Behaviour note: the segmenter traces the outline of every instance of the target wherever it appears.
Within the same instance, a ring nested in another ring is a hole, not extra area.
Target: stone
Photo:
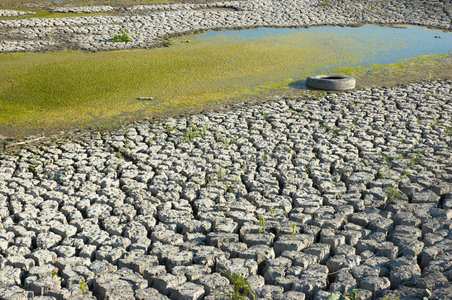
[[[218,273],[213,273],[208,275],[204,276],[197,281],[198,283],[204,287],[205,293],[207,295],[211,294],[215,291],[217,290],[221,290],[227,286],[229,285],[229,280],[225,277],[221,275]]]
[[[192,300],[190,299],[197,300],[203,299],[204,293],[204,289],[202,285],[200,285],[190,282],[185,282],[171,290],[170,298],[175,299]]]

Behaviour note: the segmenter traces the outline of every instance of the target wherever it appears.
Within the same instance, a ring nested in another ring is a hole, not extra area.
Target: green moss
[[[171,47],[146,50],[131,50],[95,53],[72,52],[0,54],[0,127],[10,126],[16,128],[63,128],[112,122],[131,116],[157,116],[163,113],[184,111],[203,107],[207,104],[246,96],[261,95],[269,91],[289,89],[290,84],[329,66],[339,66],[345,62],[349,64],[360,64],[359,51],[350,51],[346,46],[351,41],[331,34],[323,38],[337,47],[326,47],[316,34],[307,32],[303,34],[289,34],[244,41],[226,37],[222,37],[190,43],[185,42],[189,37],[174,40]],[[408,62],[391,66],[358,67],[354,68],[338,67],[330,73],[349,73],[364,76],[393,68],[404,69]],[[419,60],[430,63],[434,61],[435,57],[426,57]],[[153,101],[139,101],[137,97],[153,97]]]

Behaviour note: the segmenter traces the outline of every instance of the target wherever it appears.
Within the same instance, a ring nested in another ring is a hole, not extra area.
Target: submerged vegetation
[[[186,43],[187,37],[174,41],[170,47],[145,50],[128,50],[93,53],[71,52],[39,53],[13,53],[0,55],[0,131],[8,126],[12,128],[66,128],[104,124],[106,120],[121,120],[131,116],[140,117],[174,113],[201,108],[210,103],[219,103],[223,100],[263,94],[269,91],[280,91],[298,87],[294,83],[322,70],[353,75],[362,85],[366,85],[366,80],[372,84],[378,83],[375,76],[385,80],[394,80],[392,74],[405,74],[396,80],[410,80],[410,69],[417,76],[424,76],[426,71],[435,72],[440,68],[447,70],[452,64],[450,56],[430,56],[387,65],[358,66],[363,62],[363,54],[370,45],[366,42],[365,47],[354,40],[338,35],[332,31],[321,32],[324,39],[318,39],[318,31],[301,31],[242,39],[220,34],[209,39],[197,38],[191,43]],[[194,127],[185,138],[189,140],[200,134]],[[123,30],[117,39],[126,41],[130,35]],[[225,148],[236,141],[227,140]],[[325,46],[325,41],[331,42],[331,47]],[[439,58],[447,60],[439,62]]]

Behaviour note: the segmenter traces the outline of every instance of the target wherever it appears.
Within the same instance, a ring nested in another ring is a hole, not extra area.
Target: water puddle
[[[404,26],[390,27],[371,25],[365,25],[358,27],[325,26],[306,28],[264,28],[244,30],[224,31],[211,31],[196,37],[193,41],[207,42],[207,41],[220,43],[227,42],[283,42],[294,47],[305,48],[311,48],[305,42],[313,42],[316,48],[323,47],[325,51],[334,51],[347,59],[337,63],[342,65],[357,66],[376,64],[391,64],[409,58],[413,58],[428,54],[428,55],[441,54],[452,51],[452,33],[429,29],[417,26]],[[335,66],[325,66],[325,70],[331,69]],[[351,58],[349,53],[353,54]]]
[[[205,104],[223,103],[225,99],[242,99],[246,96],[262,95],[271,91],[292,90],[303,88],[303,80],[309,75],[323,73],[351,74],[356,77],[358,86],[394,84],[446,76],[450,77],[452,41],[452,33],[412,26],[401,28],[367,25],[359,27],[347,27],[329,26],[294,29],[282,29],[268,28],[228,31],[214,31],[173,40],[171,47],[145,50],[133,50],[96,53],[66,52],[27,54],[21,53],[0,55],[0,135],[52,128],[72,128],[101,123],[118,124],[121,119],[171,115],[175,113],[202,108]]]

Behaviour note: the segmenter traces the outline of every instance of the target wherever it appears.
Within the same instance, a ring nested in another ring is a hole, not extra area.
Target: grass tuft
[[[122,30],[110,40],[113,42],[123,42],[127,43],[133,41],[129,34],[129,31],[125,29],[122,29]]]
[[[226,276],[230,281],[232,285],[232,289],[226,292],[222,292],[224,296],[232,300],[246,300],[253,299],[253,300],[257,298],[255,293],[248,282],[243,276],[235,274],[231,272],[225,270],[220,272],[222,274]]]

